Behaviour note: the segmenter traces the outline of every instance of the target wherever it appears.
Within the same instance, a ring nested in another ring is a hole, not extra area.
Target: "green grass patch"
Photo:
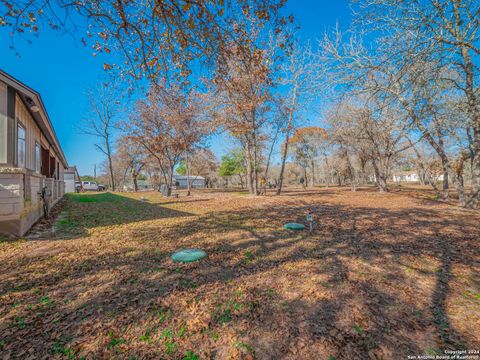
[[[238,349],[242,349],[248,353],[254,354],[254,350],[253,348],[250,344],[243,342],[238,342],[238,341],[234,343],[234,346]]]
[[[185,357],[184,356],[182,360],[199,360],[199,356],[192,351],[187,351],[187,353]]]
[[[149,344],[152,342],[151,329],[147,329],[144,334],[140,336],[140,341],[145,342]]]
[[[193,289],[197,287],[197,284],[191,279],[183,279],[180,281],[180,285],[185,289]]]
[[[161,308],[159,309],[154,311],[158,320],[160,324],[164,323],[167,319],[171,319],[173,315],[173,311],[169,308]]]
[[[473,298],[479,300],[480,300],[480,293],[476,293],[469,290],[468,290],[464,292],[463,295],[468,298]]]
[[[66,343],[72,339],[70,338],[64,338],[59,340],[58,340],[54,343],[52,347],[51,352],[53,355],[63,355],[66,359],[70,360],[77,359],[76,355],[74,351],[71,347],[66,347]]]
[[[24,318],[16,316],[14,320],[14,324],[15,324],[17,328],[22,329],[24,329],[26,327],[26,323]]]
[[[98,194],[92,193],[71,193],[67,194],[68,198],[74,201],[74,202],[83,203],[92,203],[107,202],[111,202],[116,200],[118,196],[115,195],[110,193],[102,193]]]
[[[43,305],[47,307],[51,307],[53,306],[53,302],[50,300],[49,296],[43,296],[40,300],[40,301]]]
[[[109,331],[108,335],[110,338],[110,340],[108,344],[107,345],[107,349],[110,350],[111,350],[118,346],[126,343],[126,340],[123,339],[119,337],[115,337],[113,333]]]
[[[355,333],[358,335],[361,335],[363,333],[363,329],[357,324],[355,324],[353,328]]]

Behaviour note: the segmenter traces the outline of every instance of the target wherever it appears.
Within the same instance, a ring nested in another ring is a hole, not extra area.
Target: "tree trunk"
[[[468,114],[471,119],[472,128],[473,132],[471,148],[472,176],[472,191],[468,199],[465,203],[465,206],[475,209],[477,209],[480,195],[480,106],[478,105],[477,90],[474,82],[475,76],[475,66],[471,58],[470,50],[467,46],[463,45],[461,49],[462,57],[464,61],[464,66],[462,66],[465,72],[465,86],[464,91],[466,95],[467,101]]]
[[[191,190],[190,173],[190,168],[189,161],[188,152],[186,152],[185,157],[185,164],[187,176],[187,196],[190,196],[191,194]]]
[[[245,152],[245,159],[247,171],[247,177],[246,181],[247,189],[251,195],[252,193],[253,195],[253,182],[252,165],[252,161],[250,151],[250,145],[248,140],[247,142]]]
[[[276,193],[278,195],[280,195],[282,190],[284,174],[285,167],[287,154],[288,152],[289,134],[289,130],[287,130],[287,132],[285,142],[282,151],[282,160],[280,172],[278,181],[278,185]]]
[[[420,131],[424,134],[425,138],[428,142],[435,150],[442,161],[442,165],[446,168],[454,184],[458,194],[460,204],[463,208],[467,206],[467,201],[464,188],[463,180],[460,175],[456,174],[446,153],[444,149],[438,144],[430,133],[421,123],[416,115],[412,115],[414,121]]]
[[[110,146],[108,134],[107,134],[105,138],[105,143],[106,147],[107,155],[110,177],[111,187],[112,191],[114,191],[116,190],[114,177],[113,168],[113,164],[111,155],[111,151]]]
[[[446,200],[449,198],[449,176],[448,171],[445,166],[444,168],[443,166],[443,187],[442,197],[445,201]]]
[[[470,203],[470,207],[474,209],[475,209],[479,206],[478,205],[480,194],[480,148],[479,148],[474,157],[472,161],[472,170],[473,174],[472,179],[472,191]]]
[[[244,188],[244,184],[243,177],[241,174],[238,175],[240,180],[240,185],[242,189]]]
[[[374,168],[375,176],[375,181],[378,188],[379,192],[388,192],[387,182],[384,174],[381,173],[379,169],[378,164],[374,161],[373,160],[372,164]]]
[[[253,155],[254,153],[253,160],[253,194],[255,195],[259,195],[258,182],[258,164],[257,143],[255,131],[254,129],[253,138]]]
[[[137,178],[138,174],[134,171],[132,171],[132,179],[134,192],[137,192],[138,190],[138,185]]]
[[[296,105],[297,95],[297,91],[298,89],[296,81],[293,88],[292,100],[288,118],[286,129],[286,136],[285,143],[283,148],[282,157],[281,171],[280,172],[279,181],[276,194],[280,195],[282,190],[284,173],[287,154],[288,154],[288,147],[291,129],[293,121],[293,112]]]
[[[355,169],[354,169],[349,157],[347,150],[345,150],[345,155],[347,163],[348,170],[348,174],[351,182],[351,188],[352,192],[355,192],[356,190],[356,182]]]
[[[329,185],[331,181],[331,172],[329,170],[328,156],[327,155],[325,156],[326,174],[325,178],[326,182],[326,187],[329,188]]]
[[[314,160],[313,158],[311,162],[312,172],[311,183],[311,187],[314,187],[315,185],[315,167]]]
[[[268,180],[268,175],[271,158],[273,151],[275,143],[276,144],[280,128],[279,126],[276,130],[269,152],[267,159],[265,171],[265,179]]]

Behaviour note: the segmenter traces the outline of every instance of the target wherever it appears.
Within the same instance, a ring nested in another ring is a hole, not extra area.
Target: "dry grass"
[[[353,194],[346,189],[322,189],[311,191],[290,191],[280,197],[269,196],[256,199],[240,193],[202,192],[175,200],[167,200],[156,193],[128,194],[90,194],[70,196],[64,204],[65,216],[56,223],[57,234],[52,238],[0,243],[0,358],[14,358],[225,359],[404,359],[409,355],[433,354],[443,349],[480,348],[479,213],[399,193],[381,194],[365,188]],[[196,263],[176,265],[168,256],[181,247],[200,247],[208,252],[208,258]],[[282,230],[282,224],[291,221],[303,222],[307,211],[314,211],[317,224],[314,234]],[[139,201],[144,195],[149,201]]]

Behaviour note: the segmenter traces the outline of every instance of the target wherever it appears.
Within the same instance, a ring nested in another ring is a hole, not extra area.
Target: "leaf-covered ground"
[[[94,359],[406,359],[408,355],[435,354],[444,349],[480,348],[480,266],[479,261],[480,213],[401,193],[379,194],[368,188],[352,193],[346,189],[329,189],[290,191],[280,197],[270,196],[254,198],[243,193],[206,191],[167,200],[157,193],[125,194],[75,194],[67,197],[53,235],[0,243],[0,358],[39,359],[45,358]],[[170,261],[171,252],[184,247],[198,247],[208,252],[208,258],[196,263],[180,264]],[[282,225],[290,221],[303,222],[308,211],[315,213],[316,227],[313,234],[283,230]]]

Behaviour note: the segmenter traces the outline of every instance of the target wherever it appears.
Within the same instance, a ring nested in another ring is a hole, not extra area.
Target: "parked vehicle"
[[[99,191],[99,187],[97,183],[96,182],[86,181],[82,181],[82,186],[85,191]]]
[[[76,181],[75,184],[75,192],[80,193],[78,192],[83,192],[84,190],[82,186],[82,182],[78,181]]]

